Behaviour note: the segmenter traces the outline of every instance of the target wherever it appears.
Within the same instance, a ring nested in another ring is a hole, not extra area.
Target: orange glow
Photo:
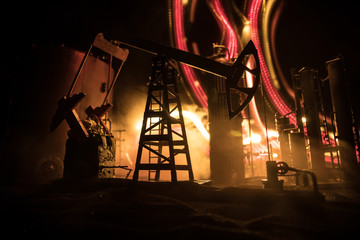
[[[183,110],[182,113],[184,117],[188,119],[195,125],[198,130],[207,141],[209,141],[210,138],[209,133],[206,129],[198,116],[194,113],[190,111]],[[135,126],[135,128],[136,130],[141,131],[143,120],[141,119],[139,120],[138,120]],[[178,118],[179,116],[179,112],[177,111],[175,111],[171,113],[171,116],[174,117]],[[159,118],[155,119],[153,117],[152,121],[155,122],[159,121],[160,120]],[[150,119],[148,119],[147,122],[148,126],[150,123]]]
[[[208,142],[210,137],[209,134],[209,133],[205,128],[200,119],[195,113],[188,111],[183,110],[182,112],[183,116],[187,118],[192,121],[192,122],[196,127],[202,135]],[[176,117],[180,116],[178,111],[174,111],[171,115],[171,116]]]
[[[258,134],[252,133],[251,136],[251,138],[249,137],[244,138],[243,140],[243,144],[246,145],[250,144],[250,140],[252,144],[253,143],[260,143],[262,139],[260,135]]]
[[[257,126],[260,130],[260,131],[264,133],[264,137],[266,135],[266,131],[264,126],[261,120],[259,113],[257,109],[255,97],[250,101],[249,106],[250,110],[250,114],[255,121],[257,125]],[[246,73],[246,79],[247,87],[251,88],[253,85],[254,79],[253,81],[253,76],[251,73],[247,72]],[[251,59],[250,57],[246,65],[248,68],[253,69],[254,67],[255,61],[253,57]]]

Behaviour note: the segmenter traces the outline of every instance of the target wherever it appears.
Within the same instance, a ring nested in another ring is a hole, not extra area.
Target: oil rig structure
[[[216,183],[229,184],[245,177],[244,158],[244,149],[242,136],[233,136],[232,132],[241,131],[242,119],[239,113],[247,106],[253,97],[261,81],[259,59],[254,44],[250,41],[235,61],[223,61],[220,57],[206,58],[161,44],[141,39],[124,36],[121,40],[107,41],[102,34],[98,34],[83,60],[67,95],[60,100],[51,127],[52,131],[65,119],[70,127],[68,135],[64,165],[64,177],[113,177],[115,168],[121,168],[128,171],[127,178],[132,170],[125,166],[115,166],[115,140],[107,123],[106,114],[112,106],[107,100],[129,52],[128,48],[134,48],[154,55],[136,161],[132,179],[138,182],[140,172],[148,171],[148,180],[160,181],[163,172],[170,173],[170,180],[176,183],[178,171],[187,171],[188,181],[195,181],[194,177],[178,86],[179,74],[175,61],[209,73],[207,85],[210,128],[210,160],[211,180]],[[267,177],[263,182],[266,188],[283,188],[283,180],[279,180],[279,176],[285,176],[288,171],[295,172],[296,185],[309,185],[309,175],[315,189],[317,185],[317,180],[354,181],[359,177],[359,135],[356,119],[350,104],[348,104],[346,78],[342,59],[338,58],[327,62],[328,78],[320,79],[315,69],[303,68],[298,71],[291,69],[292,81],[295,94],[295,107],[296,125],[291,124],[287,116],[276,116],[276,128],[278,132],[281,152],[280,162],[273,161],[270,154],[266,163]],[[74,108],[86,97],[83,92],[71,95],[76,82],[89,54],[94,48],[109,54],[110,64],[113,58],[119,61],[118,68],[101,106],[94,108],[90,105],[86,110],[87,120],[80,120]],[[254,82],[249,88],[246,83],[246,74],[251,74]],[[245,64],[250,57],[255,61],[254,67],[248,68]]]

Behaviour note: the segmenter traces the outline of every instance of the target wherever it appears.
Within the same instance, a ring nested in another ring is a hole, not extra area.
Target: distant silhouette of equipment
[[[296,124],[290,124],[289,119],[284,116],[278,116],[276,120],[276,127],[279,133],[279,138],[281,153],[281,158],[297,169],[310,169],[320,181],[351,182],[358,182],[360,178],[360,150],[359,120],[354,93],[351,89],[355,89],[352,85],[350,71],[346,71],[346,65],[343,58],[339,57],[326,62],[327,77],[322,78],[318,70],[308,67],[304,67],[299,70],[295,68],[291,69],[291,78],[294,92],[295,102],[294,112],[287,113],[296,115]]]
[[[309,187],[309,180],[308,176],[310,175],[312,181],[312,185],[314,192],[318,192],[318,187],[316,175],[312,172],[307,170],[303,170],[291,167],[285,162],[267,161],[266,163],[267,175],[267,179],[263,179],[264,188],[268,189],[283,190],[283,186],[284,180],[279,180],[279,176],[291,177],[295,176],[296,180],[296,186],[301,186],[302,181],[302,187]],[[294,172],[294,174],[286,174],[290,171]]]
[[[277,167],[277,171],[279,176],[295,176],[293,175],[285,175],[290,171],[295,172],[296,181],[296,185],[299,186],[300,184],[300,178],[302,178],[302,182],[304,187],[308,187],[309,185],[309,181],[308,176],[310,175],[312,182],[313,188],[315,192],[318,192],[318,187],[316,175],[312,172],[307,170],[302,170],[291,167],[290,168],[286,162],[277,162],[276,167]]]

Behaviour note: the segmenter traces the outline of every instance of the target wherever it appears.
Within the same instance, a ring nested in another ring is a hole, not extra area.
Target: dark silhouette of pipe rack
[[[152,64],[152,72],[148,89],[148,93],[141,132],[133,180],[137,181],[139,177],[139,170],[149,170],[149,180],[159,181],[160,177],[160,172],[166,170],[171,172],[171,182],[177,182],[177,170],[188,171],[189,181],[193,181],[194,179],[191,163],[187,138],[185,128],[180,99],[177,84],[177,80],[179,76],[173,64],[160,56],[154,58]],[[148,161],[142,157],[144,148],[149,151]],[[178,114],[174,115],[177,110]],[[155,175],[153,178],[151,175]]]

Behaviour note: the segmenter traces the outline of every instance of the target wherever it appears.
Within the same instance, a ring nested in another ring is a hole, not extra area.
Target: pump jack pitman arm
[[[162,56],[171,59],[175,60],[194,68],[219,76],[226,78],[226,89],[229,118],[232,119],[242,111],[248,104],[254,95],[259,84],[260,80],[260,65],[258,55],[254,44],[251,40],[246,46],[237,59],[234,64],[230,65],[223,64],[219,62],[197,55],[161,44],[146,40],[137,38],[123,37],[118,43],[156,55]],[[254,76],[254,82],[252,87],[239,87],[239,80],[243,75],[245,70]],[[241,103],[231,103],[231,99],[230,97],[231,91],[240,92],[247,95],[246,99]],[[254,58],[255,62],[255,66],[252,70],[246,66],[247,59],[251,54]],[[237,105],[233,110],[233,105]]]

